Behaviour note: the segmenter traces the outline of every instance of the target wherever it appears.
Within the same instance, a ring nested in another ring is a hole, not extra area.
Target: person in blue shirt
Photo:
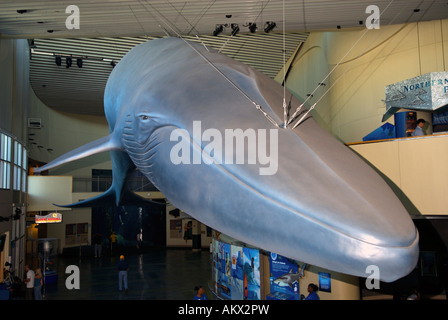
[[[129,268],[128,264],[123,255],[121,255],[120,258],[120,260],[117,266],[119,278],[119,291],[122,291],[122,287],[124,283],[124,287],[126,294],[128,291],[128,282],[127,275]]]
[[[421,136],[425,135],[422,128],[426,122],[424,119],[418,119],[417,121],[417,125],[415,129],[414,130],[411,135],[414,136]]]
[[[208,300],[207,296],[205,295],[205,291],[202,286],[197,286],[193,289],[198,293],[194,296],[193,300]]]
[[[303,294],[302,296],[302,300],[304,297],[304,300],[320,300],[320,298],[317,293],[318,289],[318,288],[315,284],[311,283],[310,285],[309,283],[307,290],[309,293],[307,297],[305,298]]]

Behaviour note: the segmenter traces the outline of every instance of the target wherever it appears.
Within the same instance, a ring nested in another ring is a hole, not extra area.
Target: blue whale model
[[[253,69],[226,56],[208,49],[201,44],[188,42],[179,38],[164,38],[146,42],[135,47],[116,65],[108,80],[104,97],[105,111],[111,135],[79,148],[34,171],[39,172],[99,152],[110,151],[113,171],[113,186],[103,195],[69,206],[100,206],[108,203],[123,204],[141,200],[125,187],[126,175],[136,167],[162,192],[171,203],[212,228],[246,243],[297,260],[347,274],[367,277],[366,268],[371,265],[377,266],[381,280],[392,281],[407,275],[415,267],[418,257],[418,233],[407,211],[382,178],[359,157],[319,126],[310,115],[301,111],[294,119],[292,113],[303,104],[273,80]]]

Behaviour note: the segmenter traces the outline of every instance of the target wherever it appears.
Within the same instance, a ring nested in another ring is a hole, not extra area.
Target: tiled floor
[[[129,293],[118,292],[118,275],[116,266],[119,258],[119,254],[100,258],[86,257],[59,257],[55,259],[56,270],[58,274],[58,283],[47,285],[44,294],[44,300],[191,300],[195,293],[193,288],[197,285],[201,285],[206,289],[206,293],[209,299],[214,299],[213,294],[209,291],[208,286],[211,279],[211,254],[207,251],[194,252],[188,249],[161,248],[163,249],[149,249],[139,252],[133,252],[125,255],[130,267],[128,275]],[[79,267],[80,273],[80,289],[67,290],[65,282],[72,273],[64,273],[68,265],[75,265]]]

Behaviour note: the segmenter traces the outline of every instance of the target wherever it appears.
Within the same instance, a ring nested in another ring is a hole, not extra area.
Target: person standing
[[[116,236],[115,232],[112,232],[110,236],[110,244],[111,254],[112,254],[116,246]]]
[[[142,247],[143,239],[142,233],[142,229],[140,229],[139,233],[137,235],[137,248],[141,248]]]
[[[423,131],[423,126],[425,125],[426,121],[423,119],[418,119],[417,122],[416,128],[414,130],[411,135],[414,136],[421,136],[425,135]]]
[[[120,256],[120,260],[118,263],[117,270],[118,268],[119,287],[119,291],[122,291],[123,285],[126,293],[128,292],[128,274],[129,268],[128,264],[123,255]]]
[[[207,295],[206,297],[205,291],[202,286],[197,286],[193,289],[196,291],[196,294],[193,298],[193,300],[208,300]]]
[[[25,300],[33,300],[34,289],[35,275],[34,271],[31,269],[29,265],[25,265],[26,276],[24,281],[26,284]]]
[[[35,300],[42,300],[42,291],[43,279],[42,275],[41,270],[42,269],[38,268],[35,273],[34,290],[34,296]]]
[[[94,236],[94,241],[95,245],[94,250],[94,254],[95,258],[101,258],[102,240],[102,235],[98,233],[97,232]]]
[[[308,295],[304,300],[320,300],[320,298],[318,294],[317,295],[318,288],[316,284],[310,283],[308,286],[307,290],[309,294]]]

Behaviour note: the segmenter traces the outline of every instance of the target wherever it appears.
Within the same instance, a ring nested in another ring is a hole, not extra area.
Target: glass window
[[[21,171],[20,167],[16,166],[14,166],[13,179],[13,190],[15,190],[19,191],[20,190],[21,180]]]
[[[2,160],[11,161],[11,137],[8,136],[4,134],[0,134],[0,159]]]
[[[22,167],[26,172],[28,168],[27,167],[27,149],[26,151],[25,147],[23,147],[23,160]]]
[[[17,165],[21,165],[22,163],[22,148],[21,144],[17,141],[14,141],[14,164]]]
[[[27,172],[26,170],[22,170],[22,187],[21,191],[24,192],[28,191],[27,190]]]
[[[10,165],[9,163],[4,161],[0,161],[0,188],[3,189],[10,189]]]

